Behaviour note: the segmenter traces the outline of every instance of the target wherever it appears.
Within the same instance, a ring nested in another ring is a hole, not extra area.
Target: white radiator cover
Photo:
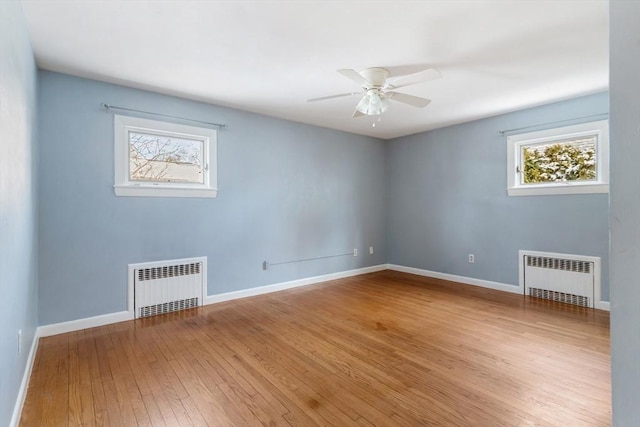
[[[519,251],[520,259],[520,270],[521,280],[524,284],[524,291],[526,295],[592,308],[600,301],[600,258],[587,256],[531,251]]]
[[[206,257],[180,259],[134,264],[129,265],[130,296],[133,300],[134,317],[138,318],[151,316],[199,306],[203,304],[206,286]]]

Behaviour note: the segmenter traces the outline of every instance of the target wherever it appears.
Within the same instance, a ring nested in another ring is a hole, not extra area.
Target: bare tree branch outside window
[[[203,141],[160,135],[133,132],[129,132],[129,179],[133,181],[162,182],[203,183]]]

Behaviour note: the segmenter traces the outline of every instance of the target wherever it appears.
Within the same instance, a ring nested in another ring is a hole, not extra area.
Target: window
[[[216,130],[118,115],[114,115],[115,149],[115,195],[120,196],[180,197],[217,197],[216,181]]]
[[[512,196],[592,193],[608,193],[608,120],[599,121],[529,133],[509,136],[507,140],[508,146],[508,194]]]

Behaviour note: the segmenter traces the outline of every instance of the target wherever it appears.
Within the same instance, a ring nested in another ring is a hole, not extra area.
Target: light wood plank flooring
[[[610,388],[609,313],[390,271],[385,271],[351,278],[129,322],[44,338],[40,342],[20,425],[31,426],[322,426],[602,426],[611,424]]]

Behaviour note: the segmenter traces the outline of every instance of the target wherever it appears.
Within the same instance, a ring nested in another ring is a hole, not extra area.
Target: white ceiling
[[[155,1],[23,0],[29,31],[39,68],[136,87],[330,128],[387,139],[608,89],[608,1],[544,0],[372,1]],[[374,128],[371,117],[350,118],[359,97],[355,96],[306,104],[305,99],[359,90],[358,85],[335,72],[339,68],[363,69],[369,67],[385,67],[396,77],[431,67],[440,70],[444,78],[397,90],[431,99],[433,103],[421,109],[394,102]]]

